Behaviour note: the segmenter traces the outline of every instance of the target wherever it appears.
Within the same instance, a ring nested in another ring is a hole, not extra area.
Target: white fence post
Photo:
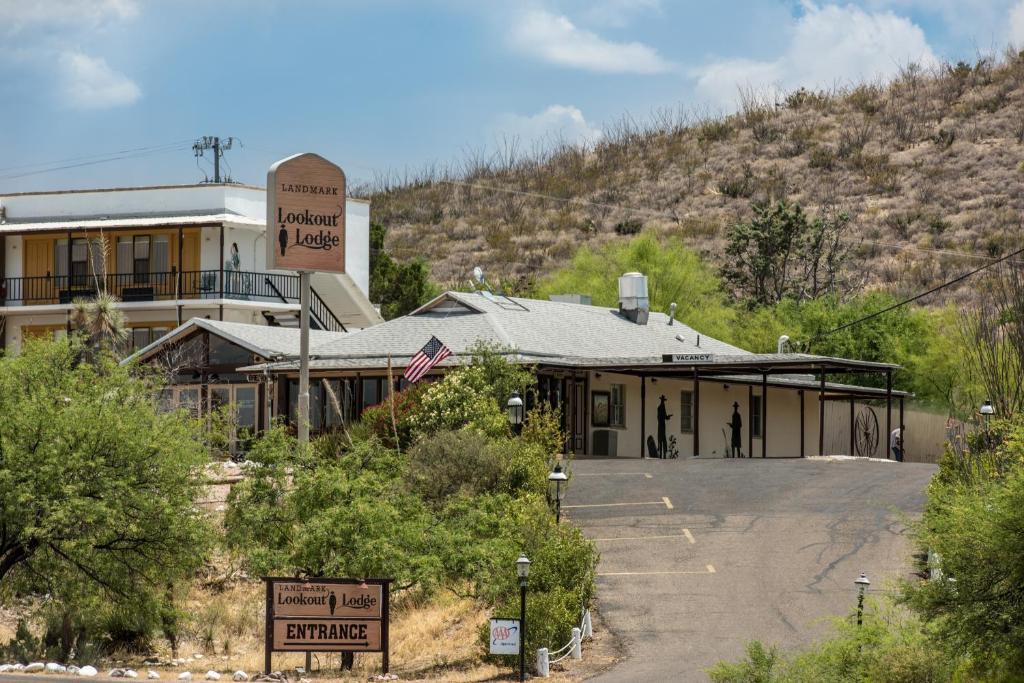
[[[589,638],[593,638],[593,628],[592,624],[591,613],[589,609],[584,610],[582,633],[583,637]]]
[[[537,661],[536,666],[538,677],[549,677],[549,663],[548,648],[539,648],[537,652]]]
[[[579,628],[572,628],[572,656],[574,660],[582,660],[581,639],[581,632]]]

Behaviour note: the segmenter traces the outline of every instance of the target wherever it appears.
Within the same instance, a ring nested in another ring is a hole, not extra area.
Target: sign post
[[[266,593],[265,673],[272,673],[272,652],[381,652],[383,673],[389,672],[389,609],[390,579],[311,578],[307,579],[265,577]]]
[[[277,161],[269,169],[267,179],[267,206],[266,235],[268,269],[298,270],[300,283],[300,371],[297,413],[297,430],[300,444],[309,443],[309,338],[312,272],[345,273],[345,223],[346,177],[341,168],[316,154],[302,153]]]

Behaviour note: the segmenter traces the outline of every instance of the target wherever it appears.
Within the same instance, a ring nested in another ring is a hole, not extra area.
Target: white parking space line
[[[596,576],[637,576],[660,575],[695,575],[716,574],[715,568],[710,564],[703,570],[687,570],[665,571],[617,572],[598,572]]]
[[[573,474],[573,477],[594,477],[617,476],[642,476],[648,479],[652,479],[653,477],[651,473],[635,472],[623,472],[619,473],[581,473]]]
[[[616,537],[598,538],[590,539],[596,542],[615,541],[624,541],[647,540],[661,539],[684,538],[688,539],[691,544],[695,543],[692,536],[688,530],[684,529],[684,534],[662,535],[634,536],[635,537]]]
[[[663,505],[668,509],[673,509],[673,505],[667,497],[663,497],[661,501],[637,502],[625,502],[615,503],[593,504],[585,504],[563,505],[561,509],[586,508],[612,507],[631,506],[658,505]]]

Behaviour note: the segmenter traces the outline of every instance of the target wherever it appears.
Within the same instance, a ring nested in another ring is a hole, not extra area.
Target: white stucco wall
[[[611,373],[590,373],[590,391],[609,391],[611,384],[623,384],[626,388],[626,426],[622,428],[608,428],[617,431],[617,457],[638,457],[642,449],[641,445],[648,434],[657,439],[658,428],[657,413],[660,396],[665,394],[667,411],[672,416],[668,422],[667,435],[676,437],[680,457],[692,457],[694,444],[693,434],[680,432],[680,392],[693,390],[692,380],[648,378],[646,388],[645,430],[641,432],[641,382],[639,378]],[[738,403],[742,422],[742,451],[745,456],[749,454],[749,391],[746,385],[704,380],[700,382],[699,412],[700,456],[722,457],[727,448],[727,439],[732,435],[726,424],[731,420],[733,402]],[[797,389],[768,387],[766,432],[768,457],[798,457],[800,453],[800,396]],[[818,401],[816,392],[807,391],[804,398],[804,455],[816,455],[818,440]],[[753,438],[753,456],[761,457],[762,439]],[[590,425],[588,451],[592,452],[594,430],[607,429]],[[761,394],[761,385],[754,385],[753,390],[755,397]]]

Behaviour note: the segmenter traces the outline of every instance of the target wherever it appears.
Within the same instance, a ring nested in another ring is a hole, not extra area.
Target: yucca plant
[[[123,350],[128,337],[128,330],[123,312],[118,307],[119,300],[112,294],[100,291],[93,300],[78,299],[74,301],[71,313],[71,324],[73,329],[82,336],[88,348],[94,353],[105,351],[116,353]]]

